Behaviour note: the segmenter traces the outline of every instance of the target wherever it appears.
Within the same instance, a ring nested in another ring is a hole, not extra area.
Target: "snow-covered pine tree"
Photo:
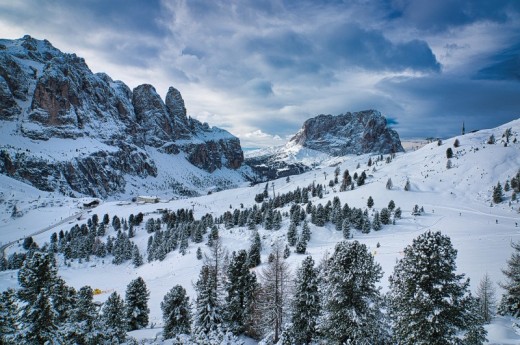
[[[302,233],[301,236],[303,240],[305,240],[306,244],[311,238],[311,231],[309,225],[307,221],[304,221],[302,229]]]
[[[137,245],[134,245],[133,247],[132,258],[132,262],[135,268],[136,268],[142,265],[143,263],[143,258],[139,251],[139,249]]]
[[[163,335],[165,339],[169,339],[179,334],[191,334],[191,312],[189,298],[186,294],[186,290],[180,285],[175,285],[164,297],[163,301],[161,303],[161,309],[163,314],[164,328]]]
[[[8,289],[0,293],[0,344],[7,344],[14,343],[14,337],[18,330],[17,320],[18,308],[16,301],[16,297],[14,289]]]
[[[227,280],[225,284],[226,294],[224,308],[224,319],[227,329],[238,335],[243,333],[250,329],[253,318],[252,314],[254,307],[256,290],[258,289],[258,284],[254,273],[249,271],[248,264],[248,258],[246,250],[241,250],[236,253],[234,251],[227,269]]]
[[[510,244],[514,250],[510,258],[507,262],[507,268],[502,271],[506,278],[506,282],[502,283],[501,286],[504,290],[499,307],[499,313],[502,315],[510,315],[516,317],[520,317],[520,242],[515,243]]]
[[[55,320],[55,314],[50,303],[49,292],[47,289],[41,289],[29,306],[27,305],[23,307],[20,319],[20,329],[15,338],[17,342],[24,344],[50,344],[48,345],[61,344],[57,341],[60,337]]]
[[[362,219],[363,219],[363,222],[361,231],[366,234],[370,233],[370,231],[372,227],[369,217],[365,214]]]
[[[343,238],[346,239],[350,239],[351,235],[350,224],[348,217],[345,217],[342,224],[342,228]]]
[[[372,224],[372,228],[376,231],[378,231],[382,229],[382,226],[379,212],[376,211],[374,214]]]
[[[293,342],[296,344],[310,344],[317,335],[316,324],[320,311],[320,294],[318,288],[318,276],[317,271],[314,266],[314,262],[311,256],[309,256],[303,260],[301,265],[298,269],[296,274],[294,295],[292,303],[292,319],[291,317],[292,326]]]
[[[18,291],[18,297],[29,306],[35,301],[42,290],[47,290],[47,296],[49,296],[51,288],[57,280],[57,272],[56,263],[52,254],[39,252],[35,252],[32,256],[24,261],[23,265],[18,272],[18,280],[20,287]]]
[[[23,264],[18,273],[18,280],[20,287],[18,291],[18,298],[22,303],[19,324],[20,331],[18,334],[19,341],[29,343],[44,343],[48,340],[52,345],[55,340],[59,338],[58,334],[57,316],[51,305],[52,290],[53,286],[57,280],[57,273],[55,260],[53,254],[39,252],[35,252],[32,256],[26,259]]]
[[[252,243],[248,252],[248,266],[249,268],[253,268],[257,266],[261,263],[261,254],[260,256],[261,248],[261,240],[258,231],[255,231],[255,234],[254,234]]]
[[[379,288],[375,286],[382,276],[382,268],[377,264],[365,245],[355,241],[342,241],[336,245],[334,253],[327,261],[322,282],[322,315],[319,320],[319,328],[325,339],[333,344],[375,344],[384,343],[387,337],[385,320],[381,311],[381,298]]]
[[[220,304],[218,293],[213,280],[215,275],[210,266],[204,265],[201,269],[195,288],[197,294],[196,303],[196,310],[194,324],[196,334],[207,334],[218,329],[222,322],[222,317],[221,302]]]
[[[102,310],[102,321],[104,337],[110,342],[115,344],[119,344],[125,341],[126,337],[127,322],[125,316],[125,309],[124,302],[117,292],[113,292],[108,298],[104,304]]]
[[[504,197],[503,194],[503,190],[501,185],[499,181],[496,186],[493,189],[493,194],[492,199],[493,197],[493,202],[498,204],[502,202]]]
[[[296,222],[291,221],[287,233],[287,239],[288,243],[290,246],[294,246],[296,244],[297,238],[297,227]]]
[[[374,201],[372,197],[370,196],[369,195],[367,202],[367,206],[370,210],[374,205]]]
[[[386,185],[386,189],[391,190],[393,187],[393,183],[391,179],[392,178],[388,178]]]
[[[127,286],[125,298],[125,305],[126,319],[128,323],[128,330],[135,330],[146,327],[149,321],[149,315],[148,300],[150,294],[143,279],[139,277],[130,282]]]
[[[105,332],[99,319],[99,315],[93,302],[93,289],[89,286],[84,286],[78,291],[76,304],[72,311],[70,316],[64,329],[65,337],[68,343],[75,344],[100,344],[104,337]]]
[[[492,282],[488,274],[486,273],[481,280],[477,289],[476,295],[478,299],[479,307],[479,311],[485,322],[488,323],[490,322],[494,315],[496,310],[496,298],[495,294],[496,292]]]
[[[295,252],[299,254],[305,254],[307,247],[307,241],[301,235],[296,244]]]
[[[391,218],[391,213],[389,209],[387,208],[382,208],[380,214],[380,222],[385,225],[391,224],[390,223],[391,221],[390,216]]]
[[[460,336],[473,339],[480,339],[479,334],[485,334],[480,316],[475,308],[475,300],[468,291],[469,280],[464,280],[464,274],[457,275],[455,263],[457,252],[452,246],[450,238],[438,232],[427,231],[414,239],[413,243],[405,248],[403,258],[398,262],[390,279],[390,291],[388,297],[391,317],[394,325],[393,330],[394,339],[400,344],[424,344],[434,345],[458,343]]]
[[[290,248],[287,244],[284,249],[284,256],[283,254],[284,259],[286,259],[290,256],[291,252]]]
[[[58,277],[52,288],[52,305],[54,310],[56,314],[56,320],[57,324],[61,326],[66,323],[73,311],[77,303],[77,293],[75,289],[66,285],[64,280]]]

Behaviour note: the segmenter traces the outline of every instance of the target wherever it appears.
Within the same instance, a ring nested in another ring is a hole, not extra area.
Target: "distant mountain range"
[[[239,139],[223,129],[212,127],[188,116],[183,98],[177,89],[170,87],[164,102],[151,84],[142,84],[131,90],[122,81],[115,81],[103,73],[92,73],[83,59],[73,54],[62,53],[48,41],[25,36],[16,40],[0,39],[0,172],[44,191],[58,191],[69,196],[122,197],[146,193],[171,197],[199,195],[212,191],[235,187],[248,181],[261,181],[282,176],[300,173],[312,167],[303,155],[335,157],[351,154],[399,152],[403,150],[397,133],[387,127],[385,118],[377,111],[372,110],[335,116],[321,115],[306,121],[301,129],[284,148],[258,153],[245,161]]]

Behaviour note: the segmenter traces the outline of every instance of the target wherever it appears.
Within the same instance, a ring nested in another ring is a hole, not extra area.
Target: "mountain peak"
[[[218,186],[220,182],[210,181],[207,175],[218,169],[238,169],[244,161],[239,139],[225,131],[188,118],[183,98],[177,89],[170,87],[164,102],[152,84],[142,84],[131,90],[122,81],[115,81],[105,73],[93,73],[83,59],[73,54],[63,53],[46,40],[38,40],[28,36],[15,40],[0,39],[0,125],[4,130],[0,145],[3,149],[0,158],[0,172],[44,190],[59,190],[67,194],[80,194],[105,197],[117,194],[129,193],[129,184],[135,188],[139,180],[143,188],[161,190],[167,185],[186,194],[202,191],[206,188]],[[219,179],[222,185],[231,186],[244,178],[238,173],[232,172]],[[45,152],[26,150],[33,142],[38,142],[39,149],[46,147]],[[174,165],[189,172],[182,176],[175,172],[169,172]],[[70,149],[80,142],[86,143],[72,153]],[[193,180],[202,181],[195,186]]]
[[[358,112],[349,112],[335,116],[322,114],[305,121],[302,127],[289,141],[288,146],[298,145],[335,156],[340,156],[350,154],[379,153],[392,153],[404,151],[397,132],[388,128],[386,119],[378,110],[366,110]]]

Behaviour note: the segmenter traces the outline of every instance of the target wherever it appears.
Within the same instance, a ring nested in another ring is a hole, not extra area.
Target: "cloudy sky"
[[[336,114],[374,108],[382,112],[403,138],[418,138],[430,136],[448,137],[459,133],[463,120],[468,130],[492,127],[520,117],[520,0],[313,0],[184,0],[74,0],[0,0],[0,37],[17,38],[27,34],[39,39],[47,39],[58,49],[84,57],[93,72],[106,72],[114,79],[122,80],[132,88],[143,83],[153,84],[163,97],[171,84],[182,92],[190,116],[228,130],[239,137],[246,148],[285,143],[286,138],[297,131],[305,119],[320,114]]]

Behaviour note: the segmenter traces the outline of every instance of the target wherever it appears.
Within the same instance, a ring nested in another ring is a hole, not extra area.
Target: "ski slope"
[[[314,171],[269,182],[269,193],[286,193],[315,182],[327,186],[323,199],[311,198],[313,204],[325,204],[337,195],[343,203],[365,209],[369,195],[375,200],[374,210],[381,210],[392,199],[403,212],[403,217],[393,225],[384,226],[381,231],[364,234],[354,230],[354,238],[368,246],[385,273],[379,285],[385,293],[388,289],[388,278],[395,264],[403,256],[403,250],[415,237],[427,230],[439,231],[449,236],[458,252],[457,263],[459,272],[470,278],[472,291],[476,291],[479,281],[486,272],[496,284],[504,279],[501,271],[512,252],[511,241],[520,241],[520,205],[517,200],[509,204],[512,192],[507,192],[505,201],[497,205],[491,203],[492,187],[513,177],[520,167],[520,142],[512,143],[514,139],[520,140],[520,119],[494,129],[484,130],[445,140],[439,147],[436,141],[414,151],[398,154],[389,164],[382,160],[367,168],[369,156],[374,161],[378,156],[368,155],[334,158],[334,166],[320,154],[316,158],[320,165]],[[162,320],[160,304],[164,295],[177,283],[186,288],[192,302],[195,297],[194,286],[202,264],[195,255],[198,245],[190,242],[187,254],[183,256],[177,251],[170,253],[164,261],[153,261],[135,269],[130,262],[118,266],[111,264],[111,257],[81,263],[73,262],[70,267],[60,265],[59,274],[72,286],[78,289],[86,284],[106,292],[94,298],[103,302],[113,290],[124,296],[127,283],[141,275],[150,290],[150,322],[156,325],[157,329],[141,331],[132,334],[139,338],[153,337],[161,330]],[[86,219],[72,221],[52,227],[61,220],[79,212],[82,201],[40,191],[4,176],[0,176],[0,242],[7,243],[48,227],[52,228],[33,237],[41,246],[54,231],[67,230],[76,223],[83,224]],[[264,190],[265,183],[254,186],[237,188],[189,199],[169,200],[165,199],[156,204],[143,204],[127,201],[106,201],[91,211],[101,217],[106,213],[126,218],[131,214],[143,213],[146,217],[132,240],[138,245],[141,253],[145,253],[148,236],[143,225],[149,217],[159,218],[159,209],[192,208],[197,219],[209,212],[216,217],[231,209],[254,206],[254,196]],[[335,244],[343,238],[341,232],[337,232],[331,223],[319,228],[311,224],[312,236],[306,251],[318,262],[333,250]],[[489,344],[520,344],[520,333],[511,328],[512,320],[500,317],[487,327]],[[329,180],[333,178],[337,163],[342,172],[347,168],[351,174],[365,170],[368,177],[365,185],[345,192],[339,192],[339,185],[328,187]],[[249,248],[251,232],[245,228],[225,230],[222,226],[219,231],[225,247],[230,251]],[[280,231],[259,230],[262,240],[262,262],[266,262],[270,246],[277,239],[284,241],[289,222],[285,217]],[[16,271],[0,272],[0,290],[18,286]],[[292,253],[287,260],[294,270],[305,256]],[[446,150],[449,146],[454,150],[453,168],[446,168]],[[511,143],[505,147],[501,137],[506,128],[512,128]],[[422,216],[412,216],[411,211],[416,204],[425,208]],[[10,217],[14,203],[23,214],[19,219]],[[8,248],[8,252],[23,251],[20,242]],[[486,143],[492,133],[497,139],[497,143],[491,146]],[[391,191],[385,188],[388,178],[392,179],[394,187]],[[412,189],[406,192],[403,187],[408,179]],[[457,149],[452,146],[456,138],[461,142]],[[114,230],[110,228],[106,235],[114,235]],[[282,210],[289,211],[290,204]],[[502,290],[497,286],[498,295]]]

